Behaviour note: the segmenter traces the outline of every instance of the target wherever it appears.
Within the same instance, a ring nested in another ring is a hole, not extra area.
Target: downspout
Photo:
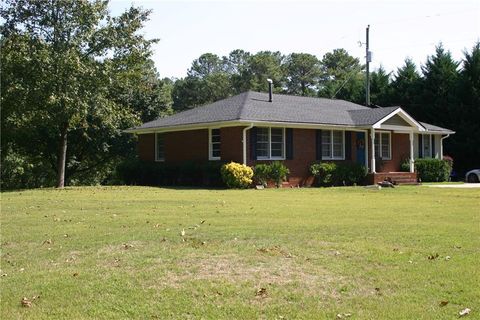
[[[450,135],[451,134],[447,134],[447,135],[441,138],[440,141],[441,142],[440,145],[440,159],[443,159],[443,140],[449,137]]]
[[[254,125],[251,122],[249,126],[244,128],[242,134],[243,134],[242,138],[243,148],[243,164],[246,165],[247,165],[247,149],[246,134],[247,130],[252,129]]]

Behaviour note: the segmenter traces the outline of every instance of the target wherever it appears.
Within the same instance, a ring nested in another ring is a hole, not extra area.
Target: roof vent
[[[269,102],[272,102],[272,98],[273,84],[273,80],[271,79],[267,79],[267,81],[269,84]]]

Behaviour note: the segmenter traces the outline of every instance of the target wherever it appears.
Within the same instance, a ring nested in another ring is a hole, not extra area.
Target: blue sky
[[[133,4],[153,11],[150,20],[146,26],[145,33],[148,38],[159,38],[160,42],[155,46],[153,59],[159,72],[162,77],[184,77],[194,59],[207,52],[224,55],[237,48],[243,49],[254,53],[261,50],[280,51],[285,54],[293,52],[304,52],[316,55],[320,58],[326,53],[336,48],[345,48],[350,54],[363,60],[365,55],[365,48],[359,46],[359,42],[365,42],[365,27],[370,24],[370,46],[373,53],[373,69],[383,65],[389,72],[401,65],[406,57],[411,57],[418,66],[425,62],[427,56],[433,54],[435,45],[442,42],[447,49],[451,51],[455,59],[462,59],[464,49],[470,50],[476,41],[480,41],[480,0],[460,1],[277,1],[270,0],[256,1],[138,1],[114,0],[110,2],[111,14],[117,15]]]

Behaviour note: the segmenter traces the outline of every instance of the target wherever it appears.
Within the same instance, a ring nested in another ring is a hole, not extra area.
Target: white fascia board
[[[403,119],[412,126],[418,128],[416,129],[420,132],[426,131],[426,129],[412,117],[401,108],[399,106],[399,108],[395,110],[389,114],[372,125],[373,128],[380,128],[382,123],[389,119],[398,114]]]
[[[364,126],[341,125],[329,124],[303,123],[285,122],[260,121],[238,120],[232,120],[234,121],[217,122],[203,123],[187,125],[180,125],[168,127],[163,127],[139,129],[128,129],[123,131],[127,133],[138,134],[144,134],[166,132],[182,131],[203,129],[224,127],[241,126],[248,126],[252,124],[255,126],[282,127],[305,129],[314,129],[337,130],[342,130],[363,132],[370,127]]]

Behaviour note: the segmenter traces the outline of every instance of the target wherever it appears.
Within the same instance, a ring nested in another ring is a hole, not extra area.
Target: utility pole
[[[369,64],[371,61],[371,53],[369,50],[369,31],[370,25],[368,25],[366,29],[366,107],[370,106],[370,79],[369,68]]]

